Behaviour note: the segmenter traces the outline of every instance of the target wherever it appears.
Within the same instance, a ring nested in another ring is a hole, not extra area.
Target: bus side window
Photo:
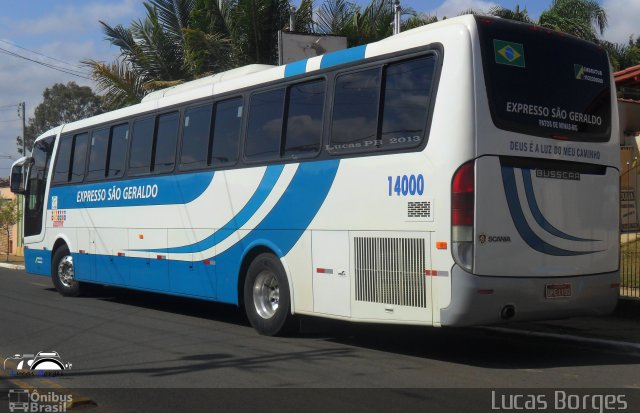
[[[129,163],[129,175],[135,175],[148,174],[151,170],[154,131],[155,127],[155,119],[151,117],[135,121],[133,125],[133,129]]]
[[[380,90],[381,68],[377,67],[369,69],[337,76],[335,87],[332,123],[331,128],[331,142],[329,152],[359,152],[368,148],[373,149],[377,146],[377,124]]]
[[[153,169],[153,173],[160,173],[172,171],[174,168],[180,116],[179,111],[158,116],[157,121],[156,136],[154,144]]]
[[[214,124],[212,130],[213,139],[209,155],[209,164],[216,166],[223,166],[235,164],[237,160],[242,118],[243,106],[242,98],[239,97],[223,101],[217,102],[215,106],[215,111]]]
[[[92,134],[91,140],[89,160],[87,175],[87,179],[90,180],[103,179],[105,176],[105,170],[107,159],[107,154],[109,143],[109,128],[104,128],[102,129],[94,130]]]
[[[107,159],[107,176],[110,178],[114,178],[121,177],[124,173],[128,145],[129,129],[129,124],[121,124],[111,128],[111,137],[109,145],[109,155]]]
[[[52,183],[64,183],[68,182],[72,147],[73,145],[73,135],[61,136],[58,146],[58,154],[57,152],[55,167],[52,179]]]
[[[287,113],[285,138],[283,146],[283,155],[286,157],[296,158],[300,156],[317,154],[319,152],[322,138],[322,129],[325,89],[325,81],[323,79],[294,85],[289,88],[288,95],[288,113]]]
[[[385,70],[385,80],[382,127],[381,134],[382,148],[389,149],[398,149],[419,146],[424,138],[428,115],[431,91],[435,67],[435,57],[428,56],[388,65]]]
[[[69,182],[74,183],[81,182],[84,178],[86,160],[89,134],[87,133],[82,133],[74,136],[73,153],[72,151],[71,168]]]
[[[247,159],[259,161],[279,159],[280,155],[280,150],[284,109],[285,88],[257,93],[251,96],[248,127],[245,145],[245,154]]]
[[[210,151],[210,128],[212,109],[212,104],[208,104],[202,106],[186,109],[183,124],[183,131],[181,157],[180,166],[180,170],[191,170],[205,168],[208,164],[208,154]]]

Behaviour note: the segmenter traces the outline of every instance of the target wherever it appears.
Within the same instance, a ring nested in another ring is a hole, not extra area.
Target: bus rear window
[[[611,128],[611,96],[609,62],[605,51],[597,45],[557,32],[536,26],[516,23],[483,17],[477,17],[486,86],[491,114],[494,124],[500,129],[532,135],[573,141],[596,142],[608,141]]]

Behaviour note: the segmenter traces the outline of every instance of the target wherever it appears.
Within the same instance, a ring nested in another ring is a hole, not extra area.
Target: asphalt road
[[[276,338],[259,336],[236,307],[112,288],[98,288],[88,297],[64,298],[53,289],[50,278],[26,275],[23,271],[0,269],[0,360],[16,354],[56,351],[72,367],[61,377],[12,376],[10,368],[0,372],[0,388],[38,388],[72,393],[77,404],[72,411],[203,411],[326,411],[466,411],[492,411],[492,403],[503,394],[547,394],[551,401],[555,391],[626,395],[630,411],[640,411],[640,358],[583,344],[474,329],[446,329],[360,325],[309,318],[301,320],[302,332],[296,337]],[[8,408],[6,390],[0,390],[0,411]]]

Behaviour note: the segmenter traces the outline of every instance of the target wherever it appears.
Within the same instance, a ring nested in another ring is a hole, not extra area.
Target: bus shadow
[[[300,332],[289,339],[296,340],[315,340],[401,355],[493,369],[537,369],[563,367],[640,364],[640,354],[628,354],[589,344],[544,337],[528,336],[478,328],[443,328],[352,323],[313,317],[300,317]],[[98,287],[90,290],[88,297],[118,304],[215,321],[247,328],[251,328],[242,309],[237,306],[148,292],[110,287]],[[279,340],[276,338],[263,338],[267,340]],[[208,361],[204,367],[211,367]]]
[[[250,325],[244,313],[237,306],[186,297],[173,296],[160,293],[149,292],[116,287],[92,285],[82,297],[98,299],[103,301],[117,303],[123,305],[132,306],[181,315],[246,326]]]
[[[480,328],[448,328],[352,324],[323,320],[313,320],[309,329],[312,336],[328,328],[338,334],[328,340],[361,348],[421,358],[492,369],[539,369],[565,367],[614,365],[631,365],[640,364],[640,354],[595,345],[589,343],[569,341],[557,338],[530,336]]]

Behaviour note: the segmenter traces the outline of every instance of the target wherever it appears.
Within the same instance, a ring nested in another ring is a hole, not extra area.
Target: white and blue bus
[[[268,336],[288,330],[298,314],[362,322],[455,326],[609,313],[617,302],[619,282],[617,107],[607,54],[596,45],[540,27],[484,17],[462,16],[401,33],[379,42],[280,66],[251,65],[148,94],[140,104],[54,128],[36,139],[31,156],[15,163],[12,172],[12,190],[25,194],[25,271],[51,277],[57,290],[65,296],[77,296],[86,284],[102,284],[190,297],[243,306],[253,327]]]

